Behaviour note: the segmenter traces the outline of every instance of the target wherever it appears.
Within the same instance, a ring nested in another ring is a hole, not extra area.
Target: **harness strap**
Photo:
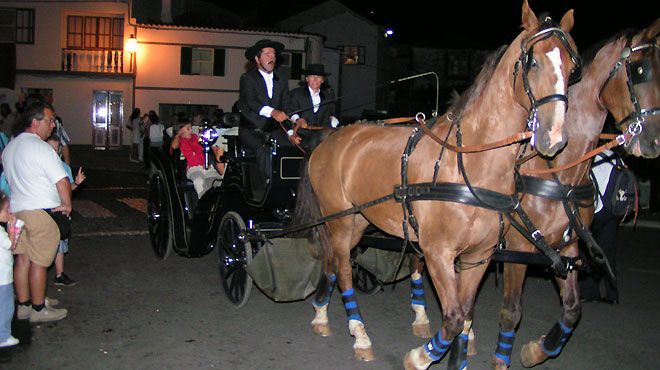
[[[515,212],[523,224],[517,222],[511,213],[507,213],[506,216],[514,228],[515,228],[538,249],[552,261],[552,266],[555,274],[565,279],[572,268],[569,264],[565,264],[557,251],[556,251],[548,244],[540,230],[536,229],[529,217],[519,205],[515,210]]]
[[[425,123],[423,119],[419,119],[418,121],[425,134],[429,136],[433,140],[445,148],[457,153],[472,153],[485,151],[510,145],[531,138],[533,134],[531,131],[527,131],[513,135],[501,140],[494,142],[481,145],[471,146],[462,146],[460,147],[452,145],[436,136]]]
[[[562,171],[566,169],[571,168],[585,161],[606,150],[620,145],[626,142],[631,138],[630,134],[626,133],[626,134],[619,135],[614,139],[609,142],[598,147],[592,150],[576,160],[567,164],[558,167],[543,169],[521,169],[519,173],[526,175],[532,175],[547,174]]]

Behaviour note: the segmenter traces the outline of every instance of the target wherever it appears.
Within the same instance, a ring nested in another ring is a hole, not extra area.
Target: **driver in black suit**
[[[266,178],[270,178],[267,150],[264,145],[270,137],[276,139],[279,145],[289,145],[290,140],[296,142],[294,138],[281,129],[280,124],[289,119],[283,109],[284,103],[288,93],[288,78],[275,70],[277,55],[281,53],[284,48],[284,44],[267,39],[261,39],[245,51],[245,58],[256,63],[256,68],[244,73],[240,78],[240,88],[239,105],[242,119],[240,124],[239,135],[240,141],[254,152],[259,166]],[[290,124],[283,127],[290,128]]]
[[[339,122],[335,116],[335,99],[334,92],[329,87],[324,86],[325,78],[331,74],[326,72],[322,64],[309,64],[303,72],[305,76],[306,85],[291,90],[284,109],[291,114],[291,121],[295,122],[296,126],[301,128],[295,130],[297,135],[301,137],[300,145],[309,153],[320,143],[322,136],[320,129],[325,127],[330,128],[336,128]]]

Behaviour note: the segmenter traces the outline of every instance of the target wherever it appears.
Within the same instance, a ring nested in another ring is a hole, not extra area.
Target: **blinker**
[[[652,81],[652,71],[651,60],[647,58],[639,60],[630,63],[631,77],[631,81],[633,85]]]

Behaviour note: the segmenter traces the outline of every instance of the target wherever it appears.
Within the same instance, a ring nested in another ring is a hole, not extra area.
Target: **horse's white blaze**
[[[565,103],[560,101],[555,101],[555,111],[553,117],[553,121],[550,133],[550,145],[552,146],[562,141],[562,123],[564,120],[564,116],[566,108]],[[562,64],[561,59],[561,54],[559,49],[556,47],[551,51],[545,54],[552,63],[554,73],[556,77],[555,88],[555,93],[565,95],[564,80],[561,69]]]

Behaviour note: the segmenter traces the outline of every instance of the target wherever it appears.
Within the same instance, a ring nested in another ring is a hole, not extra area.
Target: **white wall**
[[[53,103],[57,115],[61,117],[64,125],[74,144],[92,145],[92,129],[91,124],[93,91],[100,90],[121,91],[123,95],[124,107],[124,121],[128,118],[131,112],[132,93],[130,80],[112,79],[96,79],[74,78],[63,76],[52,76],[44,80],[43,76],[23,75],[17,77],[17,86],[33,88],[48,88],[53,90]],[[122,127],[123,145],[130,145],[130,132]]]

